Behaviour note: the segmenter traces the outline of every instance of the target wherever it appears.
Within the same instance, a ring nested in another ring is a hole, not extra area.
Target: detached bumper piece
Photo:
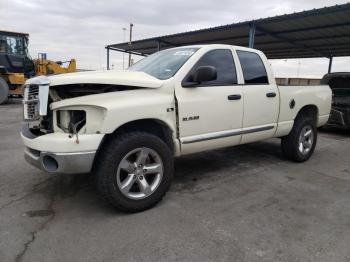
[[[350,129],[350,109],[344,109],[332,108],[330,116],[330,118],[327,124],[328,126],[332,126],[344,129]]]
[[[61,153],[41,152],[27,147],[25,149],[24,156],[27,162],[40,169],[50,173],[70,174],[87,173],[91,171],[96,151],[90,152],[68,153]]]

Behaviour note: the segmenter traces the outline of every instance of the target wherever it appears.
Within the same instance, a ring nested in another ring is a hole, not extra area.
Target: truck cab
[[[225,144],[232,145],[256,141],[270,137],[276,133],[279,108],[279,91],[269,65],[263,54],[258,51],[241,48],[236,51],[234,47],[220,46],[210,50],[200,49],[197,55],[202,58],[187,64],[178,72],[175,91],[178,102],[180,120],[194,114],[200,118],[193,121],[180,121],[179,126],[183,151],[187,153],[194,153],[208,147],[212,149],[220,147]],[[192,80],[191,76],[197,71],[208,65],[214,67],[216,72],[216,79],[207,81]],[[203,139],[202,134],[206,136],[211,139]]]

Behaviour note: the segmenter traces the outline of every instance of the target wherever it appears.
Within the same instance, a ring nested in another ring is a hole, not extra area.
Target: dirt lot
[[[320,132],[317,149],[312,159],[306,163],[300,164],[291,163],[281,157],[279,139],[184,157],[176,161],[176,173],[172,188],[160,204],[151,210],[130,215],[117,212],[99,200],[93,185],[93,179],[90,175],[68,176],[50,176],[30,166],[23,160],[23,148],[19,135],[21,117],[20,100],[0,107],[0,261],[160,261],[350,261],[350,134],[339,132]]]

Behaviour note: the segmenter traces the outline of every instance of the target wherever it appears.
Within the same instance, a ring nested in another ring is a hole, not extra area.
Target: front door
[[[179,132],[181,144],[181,150],[182,154],[192,153],[204,150],[239,144],[241,139],[241,135],[243,112],[243,101],[242,86],[237,84],[237,78],[236,69],[231,49],[215,49],[209,51],[202,56],[194,66],[188,75],[185,77],[184,82],[191,81],[191,75],[199,66],[212,66],[216,68],[217,72],[217,76],[216,80],[204,82],[189,88],[182,87],[176,88],[176,97],[178,105],[178,110]]]

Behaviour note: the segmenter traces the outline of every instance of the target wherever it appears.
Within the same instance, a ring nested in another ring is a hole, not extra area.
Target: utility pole
[[[122,27],[123,33],[123,42],[127,41],[126,40],[126,30],[128,30],[124,27],[123,29]],[[125,67],[125,54],[123,51],[123,67],[122,67],[124,71]]]
[[[297,78],[299,78],[300,69],[301,65],[301,61],[299,59],[298,63],[297,72]]]
[[[129,32],[130,33],[129,36],[129,45],[131,48],[132,36],[132,31],[133,25],[134,24],[130,23],[130,27]],[[129,53],[129,57],[128,64],[129,68],[131,65],[131,53]]]

